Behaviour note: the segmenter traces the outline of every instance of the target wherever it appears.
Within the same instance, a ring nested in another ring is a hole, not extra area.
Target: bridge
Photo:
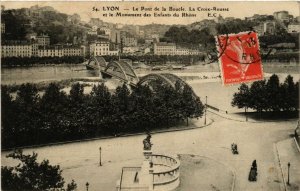
[[[91,58],[86,66],[87,70],[94,70],[99,71],[100,77],[105,79],[106,78],[110,78],[114,77],[132,86],[136,86],[139,80],[139,78],[133,69],[131,65],[128,60],[122,60],[116,61],[106,62],[104,58],[99,56],[97,56]]]
[[[116,61],[106,62],[104,58],[99,56],[96,56],[91,58],[86,66],[88,70],[95,70],[99,71],[101,78],[111,78],[113,77],[118,79],[126,83],[132,87],[134,87],[138,85],[147,85],[153,88],[157,82],[157,81],[161,81],[164,85],[165,84],[169,85],[175,89],[175,86],[177,82],[178,84],[180,89],[187,85],[192,90],[192,88],[183,80],[177,76],[173,74],[169,73],[152,73],[139,78],[133,69],[130,62],[127,60],[122,60]],[[192,92],[194,97],[198,97],[193,91]]]

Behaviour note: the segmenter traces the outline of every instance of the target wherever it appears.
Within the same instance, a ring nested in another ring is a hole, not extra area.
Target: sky
[[[79,1],[37,1],[34,2],[30,1],[9,1],[0,3],[7,9],[28,8],[35,5],[44,6],[50,6],[63,13],[70,14],[76,13],[80,15],[82,20],[87,21],[91,18],[99,18],[106,22],[126,24],[133,24],[142,25],[154,23],[163,24],[188,24],[205,19],[211,19],[214,17],[208,17],[208,13],[212,14],[216,13],[215,16],[221,15],[223,17],[234,17],[243,19],[246,17],[252,16],[255,14],[264,14],[273,15],[274,12],[278,11],[287,10],[291,14],[295,16],[299,16],[299,7],[300,3],[293,1],[284,2],[274,1],[276,2],[256,1],[236,2],[222,1],[206,2],[202,1],[198,2],[192,1],[172,1],[168,2],[164,1],[156,2],[142,1],[128,2],[86,1],[87,2]],[[133,13],[142,14],[147,13],[152,15],[149,17],[115,17],[116,12],[127,13]],[[153,9],[156,7],[160,9],[155,13],[160,14],[163,7],[167,9],[164,14],[170,13],[172,17],[154,17],[154,13]],[[200,6],[203,9],[211,8],[213,7],[229,9],[229,11],[196,11]],[[186,11],[174,11],[170,12],[168,11],[169,7],[178,8],[183,7]],[[110,6],[119,7],[119,11],[112,11],[102,10]],[[182,12],[196,14],[196,17],[181,17]],[[141,7],[152,8],[152,11],[140,11]],[[113,17],[106,17],[102,14],[109,14],[109,13],[113,14]],[[173,17],[174,13],[179,13],[180,17]],[[195,11],[188,11],[189,7],[194,8]],[[94,7],[102,11],[92,11]],[[138,11],[133,11],[133,7],[139,9]]]

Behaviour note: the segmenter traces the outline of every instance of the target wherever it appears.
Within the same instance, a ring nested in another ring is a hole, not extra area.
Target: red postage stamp
[[[253,81],[259,80],[263,80],[263,72],[258,40],[256,32],[244,32],[242,33],[216,36],[217,47],[220,66],[221,70],[222,80],[224,85],[234,84]]]

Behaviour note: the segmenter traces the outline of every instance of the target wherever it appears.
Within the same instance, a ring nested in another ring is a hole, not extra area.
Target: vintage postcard
[[[3,1],[1,5],[1,190],[8,191],[30,190],[105,191],[246,191],[300,191],[299,106],[299,37],[300,29],[299,2],[289,1],[275,2],[257,1],[237,2],[219,1],[215,2],[193,1],[38,1]]]

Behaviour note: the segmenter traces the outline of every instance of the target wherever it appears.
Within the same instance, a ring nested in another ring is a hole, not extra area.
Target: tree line
[[[38,64],[44,64],[42,65],[51,64],[79,64],[84,62],[84,60],[83,56],[65,56],[63,57],[2,57],[1,60],[1,65],[4,67],[23,66],[30,66]]]
[[[64,43],[72,43],[74,38],[81,39],[83,38],[84,34],[87,29],[83,26],[78,23],[73,23],[68,20],[68,15],[63,13],[56,12],[54,9],[50,10],[45,10],[44,7],[39,7],[37,11],[40,13],[37,15],[29,15],[28,13],[32,11],[30,8],[15,9],[1,10],[1,16],[2,22],[5,23],[5,33],[1,33],[2,41],[7,40],[25,40],[29,38],[28,34],[32,33],[43,34],[48,34],[51,40],[50,42],[51,44]]]
[[[264,21],[264,19],[260,20],[253,21],[237,19],[232,20],[223,22],[224,23],[216,23],[213,21],[210,22],[211,26],[202,27],[201,29],[193,29],[189,30],[187,27],[183,26],[180,27],[176,26],[171,26],[168,31],[165,32],[164,37],[160,40],[170,42],[174,42],[182,46],[192,47],[199,48],[200,43],[205,50],[215,48],[215,42],[214,35],[221,35],[225,34],[238,33],[248,31],[254,31],[254,27],[257,26]],[[260,44],[262,48],[266,48],[270,45],[278,43],[295,43],[295,50],[299,45],[299,40],[298,35],[289,34],[286,29],[284,29],[282,25],[276,21],[275,27],[274,34],[259,36]],[[269,15],[268,19],[275,22],[274,18]]]
[[[163,39],[162,40],[173,42],[180,45],[184,47],[193,48],[199,48],[199,44],[204,44],[205,47],[209,45],[214,45],[215,41],[214,37],[209,28],[204,28],[200,30],[193,29],[190,31],[185,27],[181,27],[173,26],[169,28],[169,29],[165,34]]]
[[[186,119],[190,118],[201,117],[203,113],[203,105],[198,97],[193,96],[193,90],[188,86],[181,87],[177,82],[174,89],[157,79],[155,85],[147,86],[138,85],[132,91],[125,85],[116,88],[115,92],[111,93],[103,83],[98,85],[93,86],[92,91],[88,94],[84,94],[84,86],[78,83],[73,84],[68,95],[59,88],[58,84],[52,83],[47,87],[43,95],[40,96],[39,92],[34,84],[22,84],[18,90],[14,100],[10,94],[8,86],[1,86],[2,120],[2,148],[10,148],[29,145],[44,144],[53,142],[75,140],[103,136],[114,135],[116,136],[125,133],[131,133],[148,131],[157,128],[164,128],[181,123]]]
[[[239,87],[238,92],[234,93],[232,102],[232,106],[235,106],[239,108],[250,108],[257,111],[261,113],[262,111],[268,112],[273,111],[271,112],[288,111],[297,111],[299,108],[299,82],[294,83],[292,75],[288,75],[283,83],[280,83],[278,76],[275,74],[273,74],[268,81],[264,80],[253,82],[250,86],[243,84]]]

